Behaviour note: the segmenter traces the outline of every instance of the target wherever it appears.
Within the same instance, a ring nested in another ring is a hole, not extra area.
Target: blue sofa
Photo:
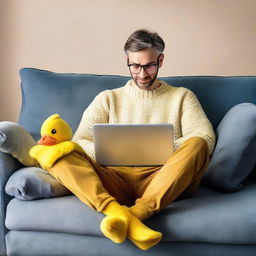
[[[256,255],[256,183],[253,177],[253,173],[243,181],[243,187],[237,191],[229,193],[213,188],[206,183],[201,185],[199,190],[194,197],[174,202],[158,214],[146,221],[147,225],[163,233],[163,240],[156,246],[147,251],[142,251],[137,248],[128,240],[122,244],[115,244],[103,236],[99,228],[100,222],[104,216],[100,213],[93,211],[73,195],[29,201],[23,201],[9,196],[4,192],[7,179],[23,166],[10,155],[0,152],[0,204],[1,208],[0,217],[0,255],[12,255],[35,256],[39,255],[96,256],[138,256],[143,255],[152,256],[200,255],[204,256],[233,255]],[[39,138],[41,123],[51,114],[58,113],[69,123],[75,132],[84,110],[101,90],[116,88],[123,85],[130,77],[107,75],[75,74],[57,73],[31,68],[24,68],[20,70],[22,94],[22,108],[20,114],[19,123],[29,131],[35,139]],[[182,76],[184,77],[165,77],[161,79],[175,86],[183,86],[188,88],[196,94],[213,126],[216,129],[226,113],[234,106],[242,102],[256,103],[256,77]]]

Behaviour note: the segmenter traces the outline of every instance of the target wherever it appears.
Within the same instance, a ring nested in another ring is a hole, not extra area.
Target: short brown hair
[[[124,50],[126,54],[130,51],[131,52],[135,52],[148,48],[153,48],[160,54],[164,51],[165,45],[165,44],[162,38],[155,32],[151,32],[145,29],[140,29],[131,34],[124,46]]]

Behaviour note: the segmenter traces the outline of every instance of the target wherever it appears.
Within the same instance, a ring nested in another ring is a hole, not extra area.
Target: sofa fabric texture
[[[135,255],[160,256],[193,255],[236,255],[251,256],[256,254],[256,208],[256,181],[247,179],[248,173],[253,173],[254,161],[252,154],[254,147],[247,151],[249,143],[253,138],[254,131],[246,126],[248,134],[238,134],[240,153],[234,149],[236,157],[239,153],[244,160],[241,165],[239,161],[232,163],[233,157],[228,158],[228,151],[223,145],[233,145],[232,140],[225,137],[229,134],[229,126],[237,121],[235,115],[236,111],[243,113],[243,122],[254,125],[254,105],[256,101],[256,77],[251,76],[237,77],[195,76],[165,77],[161,79],[174,86],[180,86],[187,87],[195,93],[209,118],[220,137],[224,136],[225,140],[217,141],[216,149],[221,148],[228,160],[227,169],[218,161],[220,154],[212,155],[216,160],[214,170],[209,168],[204,179],[204,183],[194,197],[174,202],[161,212],[146,221],[150,227],[163,233],[163,240],[156,246],[145,252],[140,250],[128,241],[122,244],[116,244],[103,237],[98,226],[104,215],[94,211],[72,195],[35,200],[21,200],[11,197],[5,193],[6,184],[10,177],[25,167],[9,154],[0,152],[0,202],[2,211],[0,213],[0,255],[83,255],[94,256],[107,255],[111,256],[120,255],[128,256]],[[58,113],[71,125],[73,132],[76,130],[84,110],[98,93],[103,90],[121,87],[131,78],[122,76],[63,73],[58,73],[31,68],[24,68],[20,71],[22,94],[23,99],[19,122],[36,140],[40,137],[39,133],[42,122],[51,114]],[[245,113],[243,107],[248,107]],[[237,108],[234,113],[232,107]]]

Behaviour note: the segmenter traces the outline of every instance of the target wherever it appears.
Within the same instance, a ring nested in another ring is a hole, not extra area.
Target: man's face
[[[131,63],[136,69],[136,64],[141,65],[147,65],[147,67],[143,68],[138,67],[140,68],[140,73],[134,72],[132,67],[130,67],[130,73],[132,78],[138,87],[141,89],[151,90],[158,87],[158,83],[156,79],[157,77],[158,69],[162,66],[164,54],[159,55],[154,48],[149,48],[136,52],[128,52],[128,62],[129,66]],[[159,62],[159,66],[155,66],[155,72],[154,73],[150,72],[154,67],[150,69],[150,65],[158,64]],[[149,72],[145,71],[149,70]]]

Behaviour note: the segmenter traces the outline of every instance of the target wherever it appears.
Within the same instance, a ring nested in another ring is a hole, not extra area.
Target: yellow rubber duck
[[[41,139],[37,142],[38,144],[31,148],[29,153],[31,157],[36,159],[44,169],[52,167],[57,160],[75,150],[81,150],[81,147],[77,144],[71,141],[72,135],[72,131],[69,125],[57,114],[53,114],[44,121],[41,128]]]

